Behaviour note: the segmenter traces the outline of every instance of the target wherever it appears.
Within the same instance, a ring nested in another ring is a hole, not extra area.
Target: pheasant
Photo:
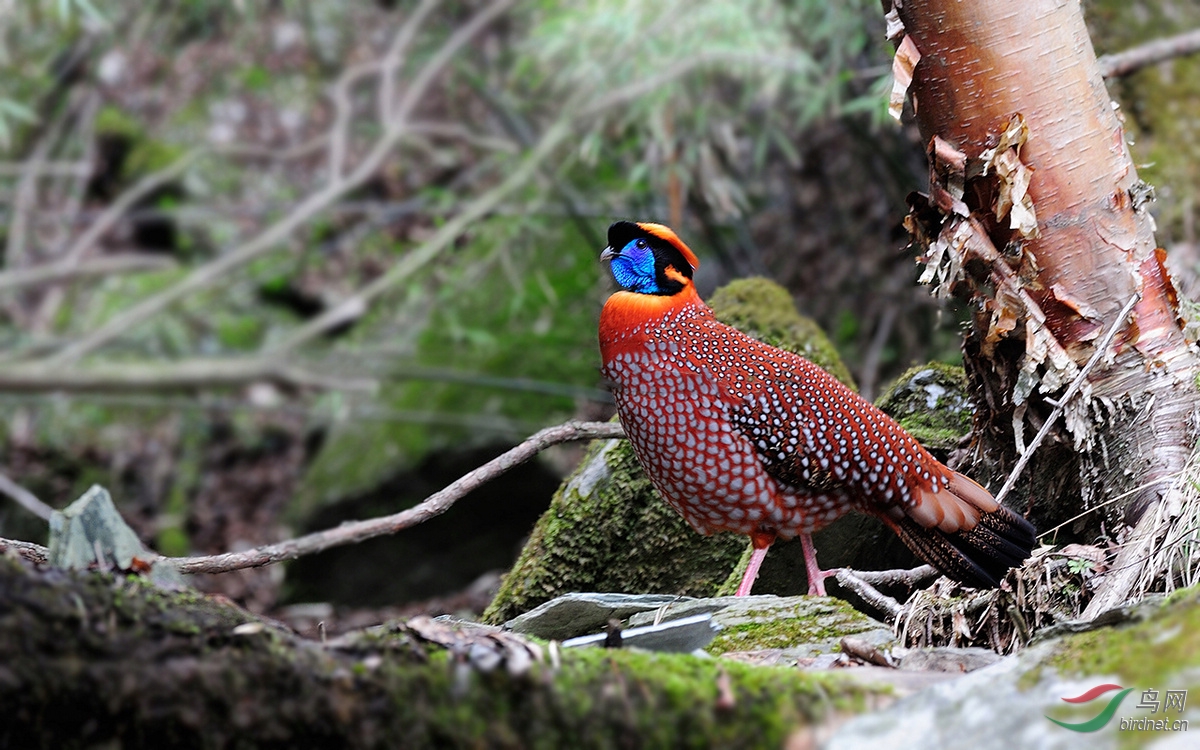
[[[809,360],[762,343],[718,321],[692,285],[698,258],[670,228],[659,224],[622,221],[612,224],[601,260],[611,261],[611,271],[620,288],[604,303],[599,326],[602,374],[612,389],[618,414],[638,460],[660,494],[700,534],[728,531],[750,536],[754,550],[736,595],[748,596],[771,543],[800,536],[812,595],[825,595],[824,579],[836,572],[819,568],[810,535],[853,510],[873,515],[893,530],[917,555],[948,576],[978,588],[998,587],[1006,572],[1029,557],[1035,538],[1031,523],[1000,504],[979,484],[940,463],[895,421]]]

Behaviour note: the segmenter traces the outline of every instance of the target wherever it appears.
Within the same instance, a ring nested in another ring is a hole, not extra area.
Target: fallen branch
[[[201,557],[179,558],[169,560],[179,572],[186,574],[219,573],[267,565],[316,553],[334,547],[357,543],[368,539],[391,534],[419,524],[446,511],[458,500],[470,492],[515,467],[531,459],[544,449],[560,443],[579,440],[620,438],[625,435],[621,426],[614,422],[569,422],[542,430],[510,450],[472,471],[410,509],[384,517],[346,523],[340,526],[289,540],[248,550]]]
[[[1167,38],[1155,40],[1119,53],[1100,56],[1097,61],[1103,77],[1109,79],[1125,76],[1144,68],[1172,58],[1194,54],[1200,51],[1200,28]]]
[[[271,382],[284,387],[309,387],[330,390],[353,391],[373,391],[377,387],[374,380],[350,379],[314,372],[280,360],[248,358],[244,359],[206,359],[156,363],[108,363],[78,368],[57,368],[40,365],[18,365],[0,369],[0,392],[11,393],[77,392],[142,393],[148,390],[171,390],[238,386],[256,382]]]
[[[0,273],[0,290],[18,289],[99,276],[105,276],[117,274],[164,270],[176,268],[178,264],[172,258],[145,254],[128,253],[103,257],[80,263],[60,262]]]
[[[17,540],[13,540],[0,538],[0,553],[11,551],[30,562],[38,564],[43,564],[47,562],[49,550],[45,547],[33,543]]]
[[[54,510],[38,498],[34,494],[5,475],[0,473],[0,493],[6,495],[30,512],[48,522]]]
[[[842,586],[856,594],[868,604],[887,615],[892,622],[896,622],[904,611],[903,607],[894,599],[880,592],[869,583],[861,578],[859,572],[843,568],[836,571],[835,580]]]

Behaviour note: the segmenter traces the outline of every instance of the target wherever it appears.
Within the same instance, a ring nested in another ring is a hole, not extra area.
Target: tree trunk
[[[1067,405],[1058,445],[1042,450],[1025,488],[1033,516],[1043,531],[1085,510],[1101,510],[1109,531],[1124,523],[1134,528],[1088,610],[1090,617],[1127,599],[1146,570],[1145,560],[1183,504],[1175,478],[1186,467],[1195,437],[1196,377],[1200,363],[1182,334],[1175,294],[1153,235],[1153,220],[1144,208],[1153,192],[1139,180],[1125,141],[1120,115],[1109,97],[1077,2],[1035,0],[1025,3],[960,2],[953,0],[885,0],[891,38],[898,44],[897,69],[914,66],[908,93],[931,159],[929,205],[915,200],[909,226],[929,263],[924,279],[938,282],[939,293],[971,297],[978,305],[964,351],[977,402],[977,456],[987,451],[992,465],[1010,466],[1026,444],[1025,426],[1039,427],[1049,414],[1048,397],[1062,392],[1089,359],[1106,330],[1117,325],[1119,333],[1077,399]],[[1116,320],[1133,295],[1141,295],[1128,322]],[[1044,494],[1053,490],[1073,498],[1063,506]]]

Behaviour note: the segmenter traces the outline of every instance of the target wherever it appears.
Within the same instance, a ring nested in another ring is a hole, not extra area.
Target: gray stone
[[[892,642],[893,636],[889,627],[855,610],[844,602],[828,597],[782,597],[764,595],[744,597],[721,597],[669,603],[664,607],[630,616],[630,626],[652,623],[657,617],[662,621],[703,613],[713,613],[713,621],[721,630],[710,653],[770,651],[777,651],[778,663],[798,663],[799,659],[838,652],[841,638],[851,634],[876,646]]]
[[[562,640],[593,633],[602,628],[612,619],[623,620],[638,612],[658,609],[664,605],[679,601],[695,601],[688,598],[668,595],[636,595],[613,593],[572,593],[554,599],[505,623],[504,629],[545,639]]]
[[[659,624],[627,629],[621,633],[623,647],[632,647],[653,651],[675,653],[690,653],[707,646],[713,639],[717,631],[713,623],[711,614],[698,614],[687,617],[672,620]],[[563,648],[593,646],[602,645],[608,637],[607,633],[592,634],[563,641]]]
[[[1016,656],[1002,658],[994,664],[958,678],[940,682],[901,700],[882,710],[856,717],[838,729],[823,746],[823,750],[855,750],[868,747],[923,747],[934,748],[969,747],[973,750],[1012,750],[1016,748],[1044,748],[1048,750],[1083,750],[1091,748],[1112,748],[1116,746],[1117,722],[1113,721],[1098,732],[1077,733],[1055,726],[1043,716],[1064,705],[1061,698],[1080,694],[1104,680],[1097,677],[1063,679],[1051,674],[1032,685],[1019,685],[1022,676],[1050,654],[1050,644],[1039,644]]]
[[[103,569],[115,568],[122,571],[136,570],[134,559],[148,567],[150,580],[163,585],[184,586],[183,579],[171,565],[160,561],[158,554],[147,550],[116,509],[107,490],[94,484],[83,495],[62,511],[55,511],[50,517],[50,538],[48,548],[48,560],[50,564],[69,569],[87,570],[95,564]]]
[[[1003,658],[992,650],[974,647],[966,648],[939,647],[916,649],[894,649],[891,655],[897,659],[899,668],[903,670],[956,673],[965,673],[989,666]]]

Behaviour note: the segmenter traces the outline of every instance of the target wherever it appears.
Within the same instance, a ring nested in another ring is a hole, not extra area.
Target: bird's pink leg
[[[805,560],[807,574],[809,582],[808,596],[826,596],[824,584],[824,579],[836,575],[837,569],[822,571],[817,563],[815,549],[811,535],[802,532],[800,537]]]
[[[744,576],[735,593],[736,597],[741,597],[750,595],[752,587],[758,575],[759,569],[775,536],[771,534],[756,533],[751,535],[752,543],[754,548]]]

